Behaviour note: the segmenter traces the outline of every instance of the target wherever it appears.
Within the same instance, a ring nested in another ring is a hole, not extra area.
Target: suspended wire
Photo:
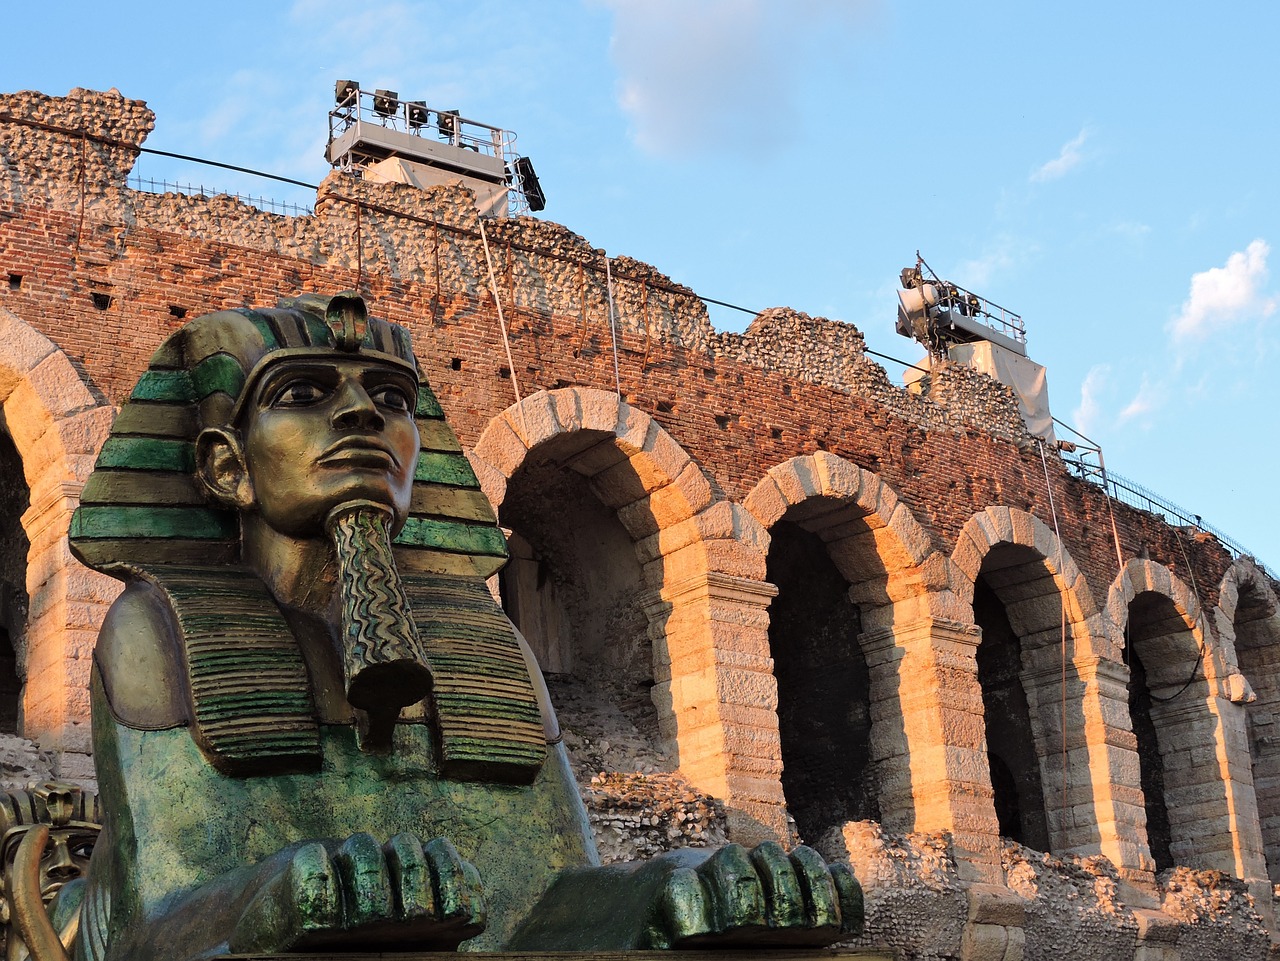
[[[1097,453],[1102,481],[1101,487],[1106,498],[1112,533],[1118,566],[1118,575],[1123,573],[1125,565],[1113,504],[1114,500],[1111,495],[1103,452],[1100,445],[1070,425],[1063,422],[1054,416],[1053,422],[1069,431],[1089,445],[1086,449]]]
[[[491,290],[495,303],[510,376],[514,391],[517,409],[520,411],[521,425],[524,435],[523,440],[528,444],[529,436],[525,412],[522,403],[515,366],[512,355],[501,301],[497,287],[495,274],[483,218],[480,218],[479,224],[489,276]]]
[[[82,240],[86,205],[86,139],[82,135],[80,145],[77,182],[78,186],[78,222],[75,246],[75,254],[79,257]]]
[[[363,284],[363,245],[361,211],[361,207],[357,204],[355,212],[355,229],[357,248],[357,268],[356,291],[361,291]]]
[[[1197,680],[1201,679],[1198,675],[1205,656],[1205,648],[1203,642],[1197,637],[1198,656],[1189,676],[1185,683],[1174,693],[1168,696],[1160,697],[1149,691],[1151,700],[1162,703],[1166,703],[1175,699],[1183,693]],[[1175,539],[1178,543],[1182,554],[1198,609],[1202,606],[1195,578],[1184,543],[1176,527],[1171,526]]]
[[[607,287],[609,324],[611,338],[616,390],[617,395],[621,400],[620,372],[618,350],[618,341],[615,320],[615,311],[611,263],[611,259],[606,256],[605,260]]]
[[[59,134],[79,136],[84,140],[137,153],[150,154],[233,171],[319,191],[320,185],[251,168],[143,146],[114,138],[0,112],[0,123],[11,123]],[[480,237],[475,231],[336,193],[328,194],[334,200],[351,204],[361,209],[419,223],[462,236]],[[690,290],[648,279],[619,274],[620,279],[643,283],[648,287],[668,293],[694,297],[707,304],[712,304],[756,317],[761,311],[718,299],[700,295]],[[509,241],[510,248],[584,266],[582,261],[555,251]],[[912,368],[928,373],[928,368],[864,347],[864,354],[888,360],[907,368]],[[610,263],[606,260],[606,268],[611,273]]]

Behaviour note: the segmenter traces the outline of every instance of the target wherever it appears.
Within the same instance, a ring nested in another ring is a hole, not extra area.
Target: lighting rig
[[[422,100],[402,100],[397,91],[384,89],[364,90],[354,79],[335,82],[335,106],[329,115],[329,136],[325,157],[335,168],[358,174],[369,180],[405,182],[421,187],[460,181],[474,191],[481,214],[498,217],[544,210],[545,197],[530,159],[514,153],[515,133],[463,117],[457,109],[436,109]]]

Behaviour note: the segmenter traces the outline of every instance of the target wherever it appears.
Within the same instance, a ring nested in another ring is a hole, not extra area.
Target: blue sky
[[[898,272],[920,251],[940,275],[1023,314],[1032,358],[1047,367],[1053,413],[1102,445],[1108,466],[1200,515],[1280,570],[1280,513],[1273,503],[1280,382],[1280,282],[1272,276],[1280,234],[1274,59],[1280,4],[1265,2],[954,3],[941,0],[477,0],[465,3],[310,0],[252,4],[230,0],[219,4],[20,4],[5,14],[10,46],[0,64],[0,90],[116,89],[149,103],[159,117],[148,145],[317,182],[326,174],[323,151],[334,80],[347,77],[516,131],[519,150],[533,159],[549,201],[541,217],[563,223],[609,253],[636,256],[706,296],[757,309],[780,304],[857,324],[874,350],[916,361],[921,349],[893,332]],[[143,156],[138,173],[307,203],[306,190]],[[749,317],[715,309],[716,325],[740,330]]]

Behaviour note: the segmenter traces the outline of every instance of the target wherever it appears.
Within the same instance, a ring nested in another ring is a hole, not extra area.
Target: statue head
[[[195,458],[199,477],[215,501],[237,510],[247,520],[289,538],[321,538],[334,509],[360,503],[388,513],[392,533],[400,531],[408,517],[419,439],[414,417],[420,384],[412,354],[395,352],[378,349],[377,338],[368,338],[369,323],[359,298],[338,297],[329,302],[326,319],[335,343],[268,349],[253,361],[223,423],[205,423],[196,440]],[[250,358],[260,350],[256,327],[236,313],[217,323],[229,327],[222,342],[249,346]],[[383,340],[395,345],[395,328],[381,323],[387,330]]]
[[[323,536],[322,509],[344,499],[372,504],[387,511],[399,565],[418,571],[490,577],[505,560],[505,542],[477,481],[429,386],[421,379],[406,329],[368,315],[362,298],[348,292],[331,297],[312,294],[283,300],[277,308],[224,310],[194,319],[161,344],[117,418],[84,491],[70,532],[72,549],[88,566],[121,577],[147,564],[216,565],[242,561],[241,518],[309,536]],[[416,469],[403,452],[416,446],[411,428],[416,419],[422,450]],[[276,456],[283,445],[291,451],[285,461]],[[399,409],[406,394],[410,417]]]
[[[362,298],[348,293],[328,298],[310,295],[282,302],[276,309],[222,311],[194,319],[162,344],[118,417],[72,522],[71,547],[90,566],[129,579],[160,565],[196,567],[239,563],[256,571],[282,604],[331,615],[344,650],[348,700],[354,707],[388,716],[424,697],[431,680],[398,575],[398,566],[425,572],[490,576],[505,558],[505,543],[462,450],[418,370],[406,329],[368,316]],[[281,586],[300,572],[315,594],[293,594]]]

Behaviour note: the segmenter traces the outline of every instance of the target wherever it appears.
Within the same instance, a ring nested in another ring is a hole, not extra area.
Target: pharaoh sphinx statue
[[[601,867],[535,658],[485,587],[506,556],[501,530],[399,327],[369,316],[359,296],[299,297],[272,309],[223,311],[193,320],[164,341],[117,419],[72,524],[72,550],[88,565],[124,580],[126,587],[106,618],[95,650],[92,686],[93,739],[105,824],[85,880],[64,886],[58,911],[79,910],[79,936],[63,954],[51,924],[27,938],[46,945],[36,961],[192,961],[228,953],[405,950],[607,950],[734,945],[825,945],[849,937],[861,923],[861,891],[847,866],[829,866],[807,847],[786,853],[778,844],[676,852],[642,863]]]

